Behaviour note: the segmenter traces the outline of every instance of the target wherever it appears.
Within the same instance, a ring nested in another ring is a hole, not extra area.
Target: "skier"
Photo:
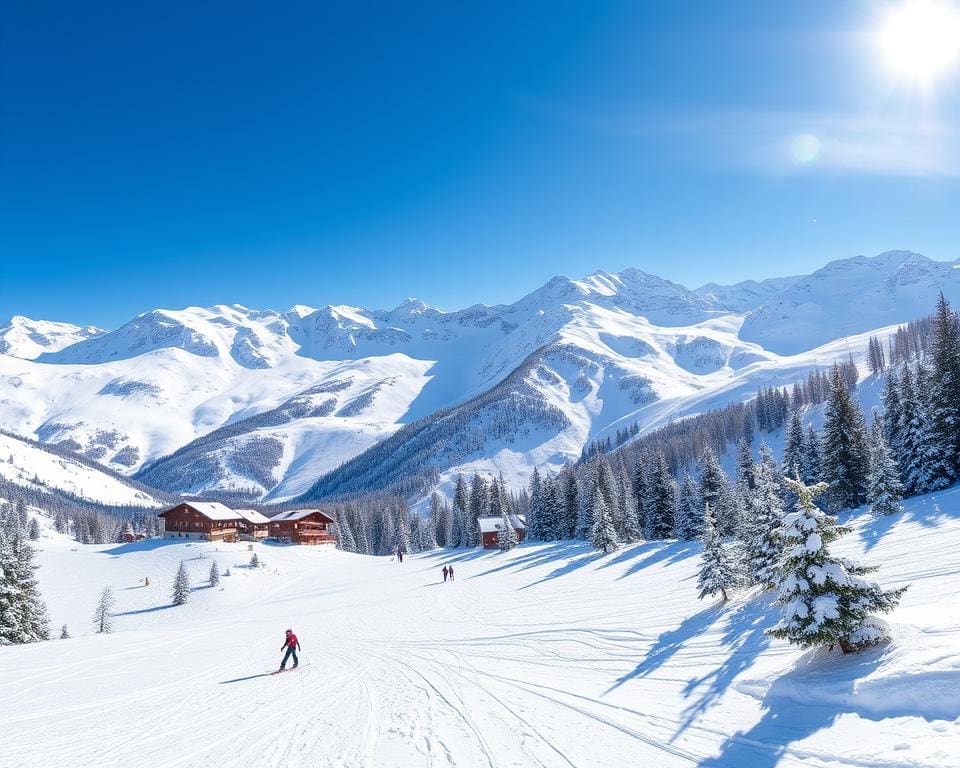
[[[298,668],[298,663],[297,650],[300,650],[300,645],[297,636],[293,633],[292,629],[287,629],[284,643],[280,651],[287,650],[280,666],[280,671],[283,671],[288,660],[292,655],[293,661],[293,669]]]
[[[397,557],[400,563],[402,564],[403,560],[403,552],[402,547],[398,546],[397,553]]]
[[[448,571],[449,569],[449,578],[451,581],[454,580],[454,570],[452,565],[450,565]]]
[[[448,580],[448,569],[446,565],[445,565],[442,570],[444,583]]]

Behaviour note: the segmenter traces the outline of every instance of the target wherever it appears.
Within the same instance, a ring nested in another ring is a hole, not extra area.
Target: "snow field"
[[[767,596],[739,596],[725,606],[695,599],[699,544],[651,541],[600,557],[578,542],[521,546],[509,553],[439,550],[398,562],[320,549],[255,545],[266,568],[249,570],[247,545],[155,542],[83,547],[49,532],[42,541],[40,580],[55,627],[68,622],[74,639],[0,649],[0,718],[7,723],[3,766],[393,766],[728,766],[732,768],[787,766],[960,766],[960,489],[910,500],[903,514],[877,520],[860,513],[849,518],[854,531],[835,545],[837,552],[878,564],[882,586],[912,585],[893,615],[894,643],[852,656],[824,650],[803,653],[763,634],[780,617]],[[100,589],[111,583],[117,599],[115,635],[86,635]],[[302,670],[273,678],[285,628],[294,628],[303,644]],[[169,609],[169,588],[180,559],[185,561],[196,588],[188,605]],[[212,558],[231,573],[217,590],[204,584]],[[439,568],[452,562],[457,580],[444,585]]]

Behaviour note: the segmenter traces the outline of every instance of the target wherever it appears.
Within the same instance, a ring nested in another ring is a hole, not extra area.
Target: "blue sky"
[[[0,317],[18,314],[114,327],[147,308],[235,302],[258,307],[346,303],[389,308],[411,295],[443,308],[514,300],[556,274],[577,275],[634,266],[692,286],[809,271],[832,259],[904,247],[941,259],[959,258],[960,165],[957,75],[924,87],[896,78],[877,53],[873,32],[889,2],[552,2],[420,3],[23,3],[7,9],[0,52]]]

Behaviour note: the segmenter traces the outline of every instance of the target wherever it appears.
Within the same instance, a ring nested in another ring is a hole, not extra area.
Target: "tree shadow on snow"
[[[756,659],[770,645],[770,637],[765,633],[779,621],[779,613],[773,605],[773,594],[765,593],[735,608],[729,615],[721,641],[722,646],[729,650],[725,660],[715,669],[700,677],[690,680],[684,689],[684,697],[699,696],[684,712],[684,717],[673,739],[682,733],[722,696],[737,676],[752,666]]]
[[[661,667],[689,642],[708,629],[723,613],[721,606],[715,604],[686,619],[676,628],[662,633],[657,639],[644,658],[633,671],[617,679],[602,695],[606,695],[632,680],[645,677]]]
[[[114,616],[128,616],[152,613],[173,608],[173,604],[166,604],[168,605],[154,606],[154,607],[131,610],[112,614]]]
[[[186,543],[184,539],[158,538],[120,544],[110,549],[102,551],[106,554],[113,556],[119,556],[130,553],[150,551],[167,546]]]
[[[623,579],[631,576],[659,562],[670,564],[677,562],[700,552],[701,547],[700,543],[687,541],[674,541],[668,542],[657,541],[648,542],[638,554],[651,553],[630,566],[618,579]]]
[[[860,515],[858,535],[867,552],[878,544],[899,522],[913,522],[927,528],[937,527],[946,519],[960,517],[960,486],[955,486],[945,490],[909,499],[903,502],[905,508],[901,512],[873,518],[865,509],[850,513],[851,522],[856,522]]]
[[[703,760],[699,765],[703,768],[728,768],[732,766],[749,766],[753,768],[775,768],[789,751],[791,744],[802,740],[831,725],[840,716],[849,712],[875,720],[885,719],[843,702],[854,692],[857,680],[869,674],[879,665],[884,649],[877,648],[846,656],[837,651],[816,650],[807,652],[800,657],[792,670],[776,679],[765,694],[762,703],[764,715],[751,729],[732,734],[721,747],[719,754]],[[837,703],[810,703],[803,690],[830,686],[830,696]],[[839,679],[829,671],[835,668],[843,668]]]

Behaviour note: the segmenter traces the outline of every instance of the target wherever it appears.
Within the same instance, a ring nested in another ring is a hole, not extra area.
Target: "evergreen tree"
[[[348,552],[357,552],[357,546],[353,536],[345,510],[341,508],[336,512],[334,517],[335,529],[335,535],[338,549]]]
[[[837,509],[854,508],[866,502],[867,480],[869,469],[869,455],[865,424],[862,412],[857,402],[851,398],[846,379],[839,367],[835,366],[831,374],[830,391],[825,414],[823,443],[821,460],[824,479],[829,484],[831,500]]]
[[[899,411],[891,413],[898,423],[898,461],[903,485],[907,494],[912,495],[924,492],[926,488],[926,475],[924,461],[924,428],[920,402],[913,384],[913,379],[909,367],[904,366],[899,378]]]
[[[956,481],[960,464],[960,325],[941,291],[933,319],[932,335],[929,355],[932,368],[929,391],[929,433],[938,455],[943,457],[942,467],[936,467],[930,488],[934,490],[947,486]]]
[[[920,455],[923,468],[923,479],[918,488],[919,492],[927,492],[941,490],[950,486],[956,479],[956,464],[951,452],[950,442],[953,438],[950,427],[943,426],[942,420],[952,424],[952,416],[943,417],[943,407],[937,401],[939,388],[936,373],[918,361],[915,373],[915,385],[921,418],[921,428],[919,434]]]
[[[462,474],[458,474],[455,486],[452,507],[453,530],[452,535],[453,540],[452,547],[469,547],[472,543],[471,528],[474,522],[470,520],[469,505],[469,491],[465,480]]]
[[[712,449],[708,447],[703,452],[700,462],[700,495],[704,504],[709,504],[721,536],[730,536],[735,535],[739,526],[739,510],[734,496],[731,492],[728,479]]]
[[[817,508],[814,499],[827,489],[823,483],[810,487],[788,478],[787,483],[798,498],[797,509],[785,515],[782,533],[784,548],[777,602],[783,606],[783,619],[769,634],[803,647],[839,645],[845,653],[883,641],[887,636],[885,624],[871,614],[891,611],[897,605],[905,588],[887,591],[862,577],[871,570],[846,559],[834,558],[827,546],[849,530],[838,525],[835,519]]]
[[[45,605],[41,598],[36,573],[38,567],[34,561],[35,553],[23,534],[18,514],[17,524],[9,538],[4,530],[0,530],[0,645],[29,643],[49,639],[49,623]]]
[[[111,587],[105,587],[102,592],[95,611],[94,618],[94,623],[95,633],[102,634],[110,633],[113,627],[112,618],[112,612],[115,605],[115,599]]]
[[[576,536],[577,530],[578,514],[580,506],[579,495],[579,488],[576,476],[572,469],[567,469],[560,477],[558,484],[562,497],[562,539],[572,539]],[[636,507],[634,503],[634,514],[637,515]]]
[[[593,522],[591,530],[590,539],[594,548],[606,553],[614,552],[619,546],[609,507],[599,481],[594,489],[592,509]]]
[[[809,425],[804,438],[800,466],[800,470],[801,478],[804,483],[811,484],[818,482],[821,475],[821,463],[819,446],[820,442],[812,425]]]
[[[487,483],[479,474],[475,473],[471,481],[469,510],[470,508],[469,522],[472,535],[471,546],[478,546],[480,542],[479,537],[479,518],[490,516],[490,495]]]
[[[749,511],[749,530],[746,539],[746,571],[751,581],[768,589],[773,588],[776,582],[778,566],[782,551],[780,532],[784,514],[783,503],[780,492],[780,478],[773,454],[766,444],[761,444],[759,460],[755,469],[756,487],[750,498]]]
[[[741,438],[738,444],[736,463],[736,479],[735,483],[737,492],[741,499],[746,499],[755,486],[754,475],[753,477],[754,465],[753,458],[750,445],[745,438]]]
[[[259,557],[258,553],[254,552],[250,559],[249,564],[249,568],[258,568],[262,567],[262,562]],[[186,578],[186,573],[184,570],[184,575]],[[183,564],[181,562],[181,570]],[[179,577],[179,570],[178,572],[178,579]]]
[[[220,573],[218,564],[216,560],[214,560],[211,565],[209,573],[209,583],[211,587],[219,586],[220,582]]]
[[[646,526],[648,539],[662,539],[667,538],[673,535],[676,510],[676,487],[672,477],[663,450],[658,450],[654,465],[651,471],[646,508],[647,513]]]
[[[187,602],[190,597],[190,582],[184,562],[182,560],[176,573],[172,589],[172,599],[173,605],[178,606]],[[255,552],[250,563],[251,567],[257,567],[259,563]],[[257,559],[257,563],[253,562]]]
[[[411,547],[410,540],[410,528],[409,511],[405,503],[401,501],[395,508],[396,549],[397,549],[405,554],[410,552]]]
[[[882,421],[875,412],[871,433],[871,466],[868,491],[868,499],[875,514],[890,514],[901,510],[900,501],[904,493],[899,478],[899,471],[886,446]]]
[[[434,523],[434,535],[439,547],[460,546],[453,543],[454,533],[454,510],[448,515],[442,498],[439,493],[433,492],[430,498],[430,509],[431,517]],[[463,527],[463,520],[461,520],[458,534],[462,537]],[[458,478],[458,491],[460,483],[460,478]]]
[[[702,537],[704,516],[702,512],[703,506],[696,483],[690,473],[686,471],[679,487],[675,531],[677,538],[689,541]]]
[[[881,396],[885,417],[883,422],[885,443],[894,456],[899,456],[902,450],[901,423],[899,416],[901,410],[900,403],[900,382],[895,368],[891,369],[886,375]]]
[[[37,518],[35,517],[30,520],[28,527],[28,538],[33,541],[39,540],[40,536],[40,529]]]
[[[642,450],[637,455],[636,462],[634,466],[632,480],[632,487],[634,498],[634,502],[637,509],[637,516],[642,526],[647,517],[647,513],[645,506],[648,494],[648,482],[650,462],[649,457],[646,451]]]
[[[784,443],[782,469],[782,473],[789,477],[799,478],[803,464],[804,432],[799,410],[794,410],[791,415],[784,434]]]
[[[530,507],[527,517],[527,537],[535,541],[546,541],[545,524],[546,520],[542,479],[536,466],[532,474],[530,484]]]
[[[506,505],[500,505],[501,510],[500,521],[497,534],[497,540],[499,551],[508,551],[515,547],[518,543],[518,536],[510,519]]]
[[[719,593],[725,603],[728,598],[727,592],[737,584],[737,570],[720,534],[716,517],[709,503],[705,503],[703,531],[703,549],[698,576],[699,599]]]
[[[62,640],[71,638],[70,636],[67,625],[65,624],[61,626],[60,639]]]

